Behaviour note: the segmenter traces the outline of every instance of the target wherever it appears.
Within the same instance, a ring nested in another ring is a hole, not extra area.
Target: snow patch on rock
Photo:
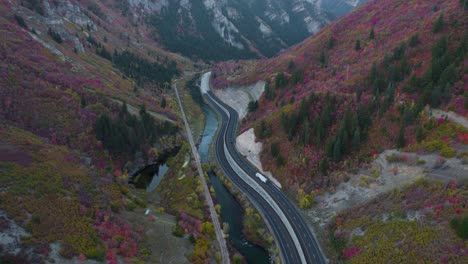
[[[278,180],[269,172],[264,171],[260,159],[260,154],[263,148],[263,144],[260,142],[256,142],[255,134],[253,128],[249,129],[240,135],[236,138],[236,145],[239,152],[244,156],[263,174],[268,177],[268,179],[280,188],[282,187]]]

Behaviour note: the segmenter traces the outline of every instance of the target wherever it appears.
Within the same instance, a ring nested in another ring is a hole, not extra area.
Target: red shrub
[[[351,247],[343,250],[343,256],[344,260],[348,260],[362,253],[362,251],[361,249],[354,246]]]

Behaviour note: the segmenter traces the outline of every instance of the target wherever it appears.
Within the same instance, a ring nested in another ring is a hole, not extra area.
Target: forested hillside
[[[213,71],[213,82],[216,87],[224,87],[230,84],[248,84],[260,79],[267,80],[265,95],[260,99],[258,109],[249,115],[243,127],[253,126],[259,139],[266,144],[262,156],[263,165],[274,172],[286,186],[296,186],[310,190],[339,183],[343,180],[332,172],[339,169],[354,167],[385,149],[412,146],[422,141],[432,133],[433,123],[425,121],[424,115],[430,114],[426,107],[445,108],[466,116],[468,109],[465,67],[468,37],[466,27],[464,1],[382,1],[370,2],[325,28],[321,32],[274,59],[254,62],[247,61],[236,64],[220,63]],[[459,142],[456,136],[447,143]],[[455,135],[464,130],[454,130]]]
[[[170,82],[183,70],[191,70],[190,61],[159,49],[151,39],[144,36],[144,28],[131,27],[131,21],[112,8],[118,1],[79,1],[0,1],[0,231],[2,235],[0,242],[0,263],[43,263],[50,261],[62,263],[70,259],[82,261],[90,259],[115,263],[124,259],[130,260],[147,259],[153,256],[146,245],[145,228],[126,221],[123,213],[141,209],[147,205],[128,183],[128,173],[155,161],[163,150],[182,145],[176,107],[170,95]]]

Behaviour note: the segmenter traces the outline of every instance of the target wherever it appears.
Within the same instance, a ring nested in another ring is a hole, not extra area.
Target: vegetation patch
[[[459,185],[453,182],[445,184],[420,180],[411,186],[384,194],[365,204],[338,214],[329,226],[331,234],[331,243],[337,251],[341,258],[352,263],[363,263],[378,262],[384,259],[395,263],[406,262],[460,262],[465,257],[463,252],[466,229],[466,210],[467,190],[465,185]]]

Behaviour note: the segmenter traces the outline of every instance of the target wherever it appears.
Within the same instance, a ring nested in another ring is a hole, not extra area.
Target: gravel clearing
[[[249,129],[240,135],[236,139],[236,145],[239,152],[244,156],[256,167],[276,185],[280,188],[282,187],[278,180],[269,172],[264,171],[260,159],[260,154],[262,150],[263,144],[260,142],[256,142],[255,136],[253,127]]]
[[[248,103],[251,101],[255,101],[259,99],[265,88],[265,81],[260,81],[255,84],[249,86],[237,87],[228,87],[224,89],[220,90],[214,90],[214,94],[222,101],[237,111],[240,120],[244,118],[247,114]],[[202,79],[202,88],[203,86],[203,77]]]
[[[459,124],[468,129],[468,119],[465,117],[459,115],[451,111],[447,112],[439,109],[432,109],[431,112],[432,110],[431,116],[435,118],[443,118],[447,117],[449,120]]]
[[[375,159],[368,170],[364,170],[357,174],[349,175],[349,180],[340,184],[333,193],[329,192],[316,196],[317,206],[305,212],[313,224],[322,227],[334,216],[341,211],[367,202],[381,194],[413,183],[420,178],[425,178],[447,182],[451,180],[462,182],[468,180],[468,166],[462,163],[459,159],[455,158],[447,159],[442,166],[435,166],[440,155],[434,154],[419,155],[412,153],[404,153],[397,150],[386,150]],[[395,154],[407,155],[409,161],[404,163],[400,162],[389,163],[385,157]],[[418,160],[424,160],[424,164],[417,164]],[[378,173],[374,173],[377,169]]]

